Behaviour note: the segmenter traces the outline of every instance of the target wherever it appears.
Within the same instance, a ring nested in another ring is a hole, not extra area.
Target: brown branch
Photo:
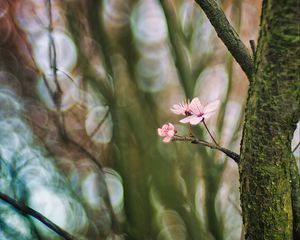
[[[230,158],[234,160],[237,164],[239,164],[240,158],[239,154],[236,153],[230,150],[202,140],[192,137],[186,137],[178,136],[174,136],[173,139],[175,141],[183,141],[190,142],[194,144],[198,144],[204,146],[209,147],[209,148],[218,150],[222,152]]]
[[[292,151],[294,153],[300,145],[300,141],[294,148]]]
[[[216,31],[218,36],[223,42],[226,46],[234,58],[239,64],[243,70],[246,74],[249,80],[251,80],[253,72],[254,64],[250,54],[244,43],[240,40],[239,36],[229,22],[220,6],[219,6],[215,0],[198,0],[196,1],[203,10]]]
[[[13,207],[22,214],[27,215],[29,215],[33,217],[41,222],[56,233],[63,238],[67,240],[75,240],[75,238],[67,232],[51,221],[40,213],[29,207],[20,202],[18,202],[7,195],[4,194],[0,192],[0,199],[7,203]]]
[[[202,121],[208,133],[215,144],[215,145],[219,146],[219,145],[216,141],[212,135],[205,122],[203,118],[203,121]]]
[[[91,140],[99,130],[104,123],[107,118],[109,115],[109,109],[108,109],[105,114],[103,118],[104,119],[101,119],[95,128],[90,135]]]

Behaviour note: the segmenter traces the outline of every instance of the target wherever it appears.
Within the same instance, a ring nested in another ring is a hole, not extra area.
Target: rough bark
[[[299,213],[297,207],[299,203],[299,196],[296,196],[291,183],[299,180],[299,174],[295,171],[291,174],[295,161],[291,151],[291,140],[300,117],[299,80],[299,62],[298,58],[300,54],[299,47],[299,8],[297,0],[263,0],[260,36],[256,53],[254,79],[250,84],[242,144],[241,145],[241,158],[239,166],[241,189],[241,197],[245,235],[245,239],[270,239],[274,240],[297,239],[299,232]]]

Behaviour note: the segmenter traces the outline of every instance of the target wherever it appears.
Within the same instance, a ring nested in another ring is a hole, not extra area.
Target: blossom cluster
[[[210,117],[214,114],[218,107],[221,101],[217,100],[216,100],[206,105],[202,105],[199,99],[200,98],[194,97],[191,102],[188,100],[178,104],[173,105],[171,109],[170,110],[174,113],[179,115],[183,115],[186,117],[182,119],[179,121],[182,123],[187,123],[191,125],[196,125],[202,122]],[[177,132],[175,129],[174,125],[170,123],[165,123],[162,127],[157,129],[158,133],[158,135],[164,138],[163,141],[167,143],[168,142],[170,142]]]

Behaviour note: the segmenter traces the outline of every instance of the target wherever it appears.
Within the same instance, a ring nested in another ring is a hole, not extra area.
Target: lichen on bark
[[[291,167],[294,160],[291,150],[291,140],[300,116],[299,95],[299,63],[298,58],[300,54],[299,47],[299,14],[297,6],[297,0],[280,1],[265,0],[263,3],[260,36],[256,53],[254,79],[250,82],[242,144],[241,145],[241,160],[239,165],[241,189],[241,198],[246,239],[293,239],[293,226],[294,228],[294,238],[296,239],[297,220],[293,222],[292,186]]]

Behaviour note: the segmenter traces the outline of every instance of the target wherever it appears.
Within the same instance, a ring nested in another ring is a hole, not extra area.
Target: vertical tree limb
[[[299,220],[299,176],[291,150],[291,142],[296,125],[300,118],[299,83],[299,73],[300,63],[298,59],[300,54],[299,41],[299,9],[297,5],[297,0],[286,1],[282,0],[274,1],[264,0],[262,8],[261,27],[255,58],[255,69],[253,80],[250,84],[243,135],[241,146],[241,158],[239,166],[241,191],[241,199],[243,214],[243,220],[245,228],[245,236],[247,240],[262,239],[300,239]]]

